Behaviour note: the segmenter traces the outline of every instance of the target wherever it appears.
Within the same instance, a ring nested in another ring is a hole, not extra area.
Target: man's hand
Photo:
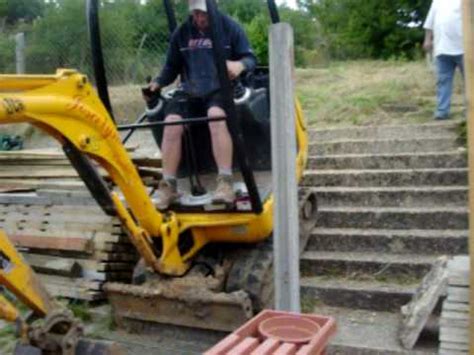
[[[150,101],[152,97],[153,97],[155,93],[159,93],[160,89],[160,87],[158,83],[154,82],[150,82],[148,86],[149,87],[146,87],[142,88],[142,95],[145,101]]]
[[[155,92],[159,91],[161,89],[159,84],[157,82],[153,81],[152,81],[149,86],[150,91]]]
[[[424,43],[423,44],[423,49],[427,52],[431,52],[433,49],[433,43],[431,39],[425,39]]]
[[[423,49],[427,52],[431,52],[433,49],[433,32],[430,30],[426,30],[424,43],[423,44]]]
[[[240,75],[245,69],[245,68],[242,62],[238,61],[228,61],[226,62],[227,66],[228,75],[231,80],[233,80],[240,76]]]

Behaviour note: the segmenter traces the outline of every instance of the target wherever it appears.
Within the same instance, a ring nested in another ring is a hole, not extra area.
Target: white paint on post
[[[25,41],[25,34],[23,33],[19,33],[15,35],[16,51],[16,73],[19,74],[25,74],[26,70],[25,57],[25,50],[26,46]]]
[[[294,62],[293,31],[290,25],[283,23],[271,25],[270,34],[270,67],[272,156],[272,178],[275,201],[274,208],[274,266],[275,288],[275,305],[277,310],[300,312],[299,248],[298,202],[297,196],[296,159],[297,148],[296,143],[294,93]]]

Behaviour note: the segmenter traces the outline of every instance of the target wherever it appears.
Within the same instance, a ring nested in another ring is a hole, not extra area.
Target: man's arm
[[[257,64],[256,58],[251,48],[250,44],[246,35],[244,31],[237,23],[233,22],[232,27],[231,43],[232,57],[235,60],[227,61],[227,64],[229,75],[232,80],[236,78],[244,71],[250,71],[254,70]]]
[[[428,29],[426,29],[425,32],[425,37],[423,45],[424,50],[427,52],[431,52],[433,49],[433,31]]]
[[[179,44],[178,31],[176,31],[171,38],[170,45],[168,49],[165,64],[158,77],[155,78],[150,85],[150,89],[153,91],[156,91],[160,89],[169,85],[174,82],[180,73],[182,65],[182,61],[181,54],[179,48]]]
[[[423,45],[424,50],[428,52],[432,51],[433,49],[433,40],[434,36],[433,32],[434,26],[434,15],[435,17],[434,1],[433,1],[424,25],[425,33],[425,37]]]

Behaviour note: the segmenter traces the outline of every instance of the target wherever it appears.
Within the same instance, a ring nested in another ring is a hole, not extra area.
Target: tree
[[[265,0],[223,0],[219,2],[219,8],[224,12],[228,14],[244,24],[249,24],[255,19],[259,16],[267,12]]]
[[[413,58],[416,54],[423,36],[422,24],[430,6],[431,0],[336,0],[300,0],[300,5],[313,15],[321,25],[323,31],[328,40],[331,54],[339,59],[368,57],[377,58],[404,57]]]
[[[0,0],[0,16],[1,18],[2,7],[4,12],[6,6],[6,17],[7,23],[12,25],[21,19],[26,22],[30,22],[36,18],[42,15],[45,5],[43,0]]]

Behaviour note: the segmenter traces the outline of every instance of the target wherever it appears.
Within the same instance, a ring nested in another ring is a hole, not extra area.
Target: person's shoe
[[[233,189],[232,176],[227,176],[219,175],[217,178],[217,187],[213,197],[213,203],[221,203],[230,204],[234,202],[235,198],[235,194]]]
[[[440,120],[438,121],[446,120],[450,119],[449,115],[444,116],[438,115],[436,115],[435,118],[435,120]]]
[[[171,204],[179,198],[179,193],[178,195],[177,189],[175,185],[165,180],[162,180],[159,182],[157,194],[158,200],[156,204],[157,208],[161,210],[167,210]]]

